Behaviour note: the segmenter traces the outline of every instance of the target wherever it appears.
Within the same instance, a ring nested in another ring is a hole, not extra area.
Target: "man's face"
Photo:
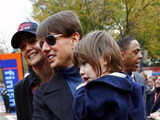
[[[125,67],[125,72],[128,72],[137,71],[139,67],[140,62],[142,58],[141,49],[140,51],[140,46],[137,40],[132,40],[129,45],[128,44],[127,50],[126,50],[122,52],[123,60]]]
[[[152,80],[148,80],[147,83],[148,86],[153,87],[154,86],[154,82]]]
[[[35,40],[33,42],[33,40],[28,42],[28,40],[24,40],[23,43],[21,43],[20,47],[22,54],[25,59],[27,63],[27,64],[32,66],[37,65],[40,61],[44,59],[44,56],[42,52],[38,42],[40,42]]]
[[[72,49],[74,46],[75,40],[74,42],[73,38],[74,40],[73,35],[69,37],[66,37],[61,34],[50,33],[49,37],[50,36],[51,36],[48,41],[49,41],[48,43],[46,39],[46,38],[43,40],[41,40],[41,47],[43,52],[48,59],[49,62],[51,66],[51,68],[60,67],[65,67],[65,68],[73,65],[72,60]],[[55,41],[53,45],[52,43],[50,44],[49,42],[52,42]],[[54,37],[55,39],[51,38]]]
[[[160,79],[157,79],[155,82],[155,86],[156,88],[160,88]]]

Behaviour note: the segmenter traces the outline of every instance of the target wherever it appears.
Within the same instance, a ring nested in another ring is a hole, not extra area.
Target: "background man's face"
[[[155,86],[156,88],[160,88],[160,79],[157,79],[155,82]]]
[[[45,57],[46,55],[51,66],[51,68],[60,67],[68,67],[72,65],[72,47],[73,49],[72,37],[67,37],[61,36],[56,38],[56,43],[54,45],[50,45],[45,41],[43,41],[42,50],[45,55]],[[50,34],[53,35],[57,35],[54,33]]]
[[[40,41],[36,41],[32,43],[27,42],[27,40],[24,40],[23,43],[21,43],[20,47],[22,54],[25,59],[27,63],[28,64],[32,66],[36,65],[38,63],[42,60],[43,60],[44,56],[42,52],[38,42]]]
[[[123,51],[122,54],[125,67],[125,72],[128,72],[137,71],[139,67],[140,62],[142,58],[141,49],[140,51],[140,46],[137,40],[132,40],[134,41],[131,41],[127,48],[127,50]]]

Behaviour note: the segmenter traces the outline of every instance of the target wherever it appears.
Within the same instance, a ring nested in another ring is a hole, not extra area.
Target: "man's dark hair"
[[[37,38],[41,38],[45,37],[52,32],[54,33],[61,34],[62,34],[67,37],[70,37],[73,33],[78,32],[80,35],[80,39],[82,36],[82,27],[80,21],[78,17],[74,12],[69,10],[64,10],[66,11],[62,11],[55,14],[47,18],[42,22],[38,28],[37,33]]]
[[[117,42],[121,50],[121,51],[125,51],[128,47],[128,45],[129,45],[131,41],[136,40],[136,39],[128,35],[129,36],[125,36],[123,37]]]

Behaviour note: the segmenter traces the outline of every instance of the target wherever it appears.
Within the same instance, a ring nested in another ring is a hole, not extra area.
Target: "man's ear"
[[[80,40],[80,34],[77,32],[76,32],[72,34],[71,38],[72,40],[71,41],[74,47]]]
[[[125,57],[126,52],[125,54],[125,51],[121,51],[122,59],[123,61]]]

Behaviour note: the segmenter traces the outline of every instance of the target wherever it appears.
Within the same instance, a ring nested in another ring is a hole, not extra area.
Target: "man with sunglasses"
[[[82,81],[79,72],[74,66],[72,62],[72,51],[75,45],[78,43],[82,36],[82,29],[81,24],[77,16],[74,12],[70,11],[61,11],[45,19],[39,26],[37,32],[37,39],[41,41],[40,44],[41,47],[43,52],[46,56],[47,57],[51,67],[52,68],[54,69],[55,73],[54,77],[51,80],[37,88],[34,95],[33,102],[34,111],[33,112],[33,116],[32,120],[74,120],[73,116],[72,105],[74,95],[76,88]]]
[[[37,28],[37,24],[33,22],[25,22],[21,24],[20,24],[18,29],[18,33],[17,31],[12,38],[11,43],[12,47],[17,49],[18,47],[21,51],[22,55],[25,59],[27,63],[30,67],[29,75],[22,80],[21,80],[15,85],[14,90],[14,91],[16,106],[17,120],[31,120],[32,118],[33,109],[32,102],[33,95],[35,88],[36,88],[42,83],[48,80],[49,80],[52,75],[52,69],[51,69],[47,59],[46,58],[43,54],[39,45],[38,41],[36,41],[36,35],[35,33]]]

